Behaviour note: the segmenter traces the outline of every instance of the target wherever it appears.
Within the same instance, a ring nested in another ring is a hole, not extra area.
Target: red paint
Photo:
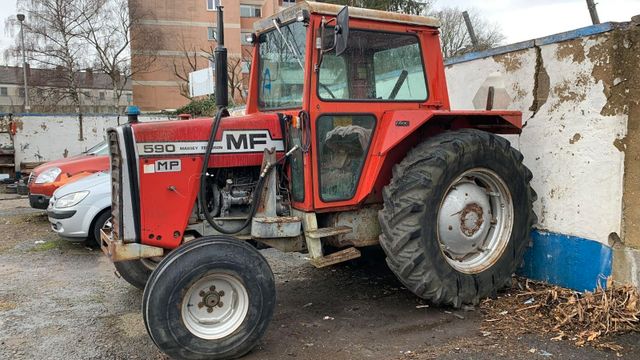
[[[418,36],[424,59],[429,98],[423,102],[357,102],[353,101],[325,102],[317,96],[317,75],[313,70],[318,61],[318,52],[315,48],[315,41],[321,21],[321,15],[312,14],[307,33],[305,76],[306,82],[303,94],[303,108],[280,111],[284,114],[295,115],[302,109],[310,113],[312,149],[304,155],[305,171],[304,175],[305,201],[292,204],[299,210],[323,212],[341,211],[355,208],[366,202],[381,202],[381,190],[390,180],[392,167],[400,161],[412,147],[427,138],[443,131],[464,128],[477,128],[496,133],[520,133],[522,113],[515,111],[451,111],[439,39],[439,31],[433,28],[355,19],[350,20],[350,29],[358,29],[395,32],[408,32]],[[369,114],[376,117],[376,125],[354,198],[345,201],[325,202],[320,199],[318,177],[319,171],[317,154],[314,150],[317,133],[316,122],[321,115],[326,113],[355,114]],[[178,247],[197,196],[202,155],[179,156],[182,160],[182,173],[165,173],[143,174],[143,161],[139,164],[141,200],[142,243],[169,248]],[[222,121],[220,131],[227,129],[268,129],[274,139],[281,139],[283,135],[278,118],[274,113],[261,113],[258,106],[258,85],[259,79],[258,58],[259,52],[257,44],[253,51],[254,58],[250,76],[246,110],[248,115],[242,117],[226,118]],[[136,142],[205,141],[208,137],[212,119],[195,119],[181,122],[139,124],[133,125]],[[210,160],[214,167],[259,166],[262,160],[262,154],[213,155]],[[397,126],[395,121],[409,122],[407,126]],[[177,230],[179,237],[172,236]]]
[[[29,186],[29,193],[36,195],[44,195],[48,197],[52,196],[54,191],[60,187],[68,183],[89,175],[96,172],[109,170],[109,156],[105,155],[79,155],[77,156],[51,161],[34,168],[32,172],[33,181]],[[39,184],[35,184],[35,178],[44,171],[56,167],[61,168],[61,173],[53,183]]]

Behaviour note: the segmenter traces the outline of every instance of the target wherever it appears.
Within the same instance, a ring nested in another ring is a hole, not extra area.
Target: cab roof
[[[296,19],[297,15],[302,11],[307,11],[312,14],[320,14],[324,15],[335,16],[342,10],[344,6],[332,4],[307,1],[301,1],[292,6],[285,8],[279,12],[267,18],[261,20],[254,23],[254,30],[257,32],[262,32],[273,28],[273,19],[278,19],[283,23]],[[355,7],[349,7],[349,17],[352,18],[404,24],[433,27],[439,27],[440,23],[437,18],[425,16],[411,15],[400,13],[361,8]]]

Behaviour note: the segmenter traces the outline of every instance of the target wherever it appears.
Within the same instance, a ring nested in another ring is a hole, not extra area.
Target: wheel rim
[[[111,232],[112,230],[113,225],[112,227],[111,217],[109,217],[104,223],[101,228],[101,230],[105,231],[107,234]]]
[[[438,239],[440,248],[447,262],[455,269],[463,273],[474,274],[482,272],[493,265],[501,256],[509,242],[513,226],[513,203],[511,194],[507,186],[500,176],[491,170],[484,168],[474,168],[463,173],[449,186],[441,203],[438,213]]]
[[[188,290],[183,299],[181,313],[183,322],[188,330],[195,336],[208,340],[220,339],[229,335],[239,328],[247,315],[249,302],[247,290],[243,284],[237,277],[227,274],[210,274],[197,281]]]

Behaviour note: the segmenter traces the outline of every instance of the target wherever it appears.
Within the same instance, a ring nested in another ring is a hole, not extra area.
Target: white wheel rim
[[[248,292],[242,282],[236,277],[228,274],[219,273],[208,275],[200,279],[189,288],[182,301],[181,314],[184,325],[194,335],[205,340],[214,340],[223,338],[231,334],[240,327],[247,315],[249,306]]]
[[[445,194],[438,212],[438,239],[440,248],[447,262],[455,269],[463,273],[474,274],[480,273],[495,264],[500,258],[508,244],[511,236],[514,218],[513,201],[509,189],[500,176],[493,171],[485,168],[475,168],[465,172],[452,182]]]

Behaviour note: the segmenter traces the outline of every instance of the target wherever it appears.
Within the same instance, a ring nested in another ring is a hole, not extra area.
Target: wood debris
[[[609,281],[605,289],[599,286],[594,292],[578,292],[568,289],[519,278],[515,278],[512,288],[497,299],[487,299],[482,302],[480,307],[487,320],[483,324],[483,330],[513,334],[520,334],[534,332],[552,336],[552,340],[569,340],[580,346],[591,343],[595,347],[617,351],[623,350],[621,346],[610,341],[610,335],[640,330],[640,305],[638,288],[628,285],[622,285]]]

